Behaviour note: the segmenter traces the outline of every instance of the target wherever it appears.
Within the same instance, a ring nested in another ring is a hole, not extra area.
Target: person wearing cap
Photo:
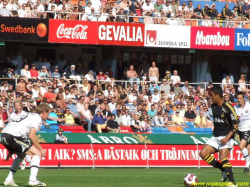
[[[86,77],[87,79],[88,80],[90,84],[94,84],[94,80],[95,80],[93,75],[93,71],[91,69],[90,71],[89,69],[88,74],[85,75],[85,79]]]
[[[29,71],[32,78],[37,78],[39,75],[38,71],[36,69],[36,65],[34,63],[31,65],[31,69]]]
[[[61,74],[59,72],[58,66],[56,66],[54,67],[54,71],[55,72],[51,73],[51,77],[53,78],[57,78],[60,79],[61,78]]]
[[[89,1],[88,0],[87,5],[85,8],[85,12],[87,15],[91,14],[92,3],[93,2]]]
[[[152,95],[152,99],[153,103],[158,103],[160,100],[159,90],[156,88],[155,90],[154,88],[154,93]]]
[[[239,12],[241,11],[238,10],[238,6],[234,6],[233,11],[232,9],[233,16],[234,18],[238,18],[239,16]]]
[[[111,79],[110,79],[108,71],[107,73],[106,71],[104,75],[105,79],[104,78],[106,86],[107,88],[107,84],[108,86],[110,82],[111,84]]]
[[[180,110],[178,108],[175,113],[172,117],[172,118],[173,125],[180,127],[184,127],[188,128],[189,127],[185,124],[184,119],[183,117],[178,114],[180,114]]]
[[[140,81],[138,77],[137,73],[134,69],[134,67],[135,66],[131,65],[130,64],[129,69],[126,74],[127,77],[130,82],[130,83],[132,86],[134,82],[136,82],[138,86],[139,89],[140,83],[139,81]]]
[[[49,78],[49,76],[46,66],[42,66],[42,70],[39,74],[39,77],[42,78]]]
[[[208,4],[205,4],[203,10],[203,17],[205,17],[205,15],[209,16],[209,13],[210,9]]]
[[[209,11],[209,17],[213,20],[216,18],[219,13],[218,12],[216,8],[216,6],[217,5],[213,4],[210,6],[212,7]]]
[[[165,78],[167,82],[170,82],[171,80],[170,71],[166,71],[166,76],[165,74],[164,80]]]
[[[28,71],[29,67],[28,64],[24,64],[23,70],[22,68],[20,75],[21,73],[21,77],[22,76],[26,78],[31,78],[31,75],[29,69]]]
[[[156,85],[156,82],[155,81],[151,81],[151,87],[149,89],[152,95],[154,92],[156,88],[159,92],[160,91],[160,87]]]
[[[203,19],[203,10],[201,9],[201,5],[199,4],[198,3],[197,8],[194,9],[194,17],[197,19]]]
[[[164,4],[162,12],[167,16],[165,17],[170,17],[170,16],[172,12],[172,6],[171,8],[170,2],[171,1],[167,0],[165,6]],[[157,3],[159,1],[160,3],[160,0],[157,0]]]
[[[155,81],[156,83],[156,87],[158,85],[159,77],[159,71],[157,67],[156,68],[156,64],[153,60],[152,65],[153,66],[149,68],[149,76],[148,74],[149,78],[150,81]]]
[[[71,65],[69,70],[67,71],[66,72],[66,76],[67,78],[72,77],[74,79],[75,78],[77,74],[75,70],[75,65]]]

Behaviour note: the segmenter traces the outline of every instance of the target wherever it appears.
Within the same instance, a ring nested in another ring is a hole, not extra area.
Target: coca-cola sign
[[[191,48],[204,49],[211,49],[230,50],[234,50],[234,33],[235,29],[227,28],[218,28],[200,27],[191,27]]]
[[[54,19],[49,21],[49,25],[51,26],[49,29],[49,42],[62,43],[71,43],[90,44],[97,44],[97,37],[98,31],[97,26],[97,22],[82,21],[64,20],[54,20]]]

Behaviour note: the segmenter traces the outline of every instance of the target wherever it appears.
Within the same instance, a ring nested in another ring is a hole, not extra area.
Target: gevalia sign
[[[149,24],[145,25],[145,33],[144,46],[153,47],[173,48],[190,48],[190,26],[174,26],[162,25]]]
[[[158,145],[120,144],[67,144],[69,145],[61,144],[43,144],[42,147],[46,150],[46,154],[45,158],[42,158],[41,167],[57,167],[60,161],[62,167],[96,167],[126,167],[130,166],[135,167],[187,167],[210,166],[199,157],[199,153],[203,146],[204,145]],[[245,159],[243,158],[238,146],[235,146],[230,155],[229,159],[233,166],[245,167]],[[8,152],[0,143],[0,167],[10,167],[14,157],[8,162],[4,162]],[[213,155],[218,159],[218,154]]]
[[[199,27],[191,27],[191,48],[204,49],[210,49],[229,50],[234,50],[234,33],[235,29],[231,28],[221,28]]]
[[[98,22],[98,44],[114,45],[129,46],[144,46],[144,24],[123,23],[103,22]]]
[[[49,21],[49,25],[51,26],[49,30],[49,42],[58,43],[68,43],[87,44],[97,44],[97,32],[98,34],[97,26],[97,22],[83,21],[63,20],[50,19]]]
[[[12,41],[19,41],[38,42],[48,42],[48,33],[49,21],[46,19],[21,18],[11,17],[0,17],[0,39],[3,41],[9,40]]]
[[[237,50],[244,50],[249,51],[250,49],[250,30],[248,29],[235,29],[235,44],[234,49]]]

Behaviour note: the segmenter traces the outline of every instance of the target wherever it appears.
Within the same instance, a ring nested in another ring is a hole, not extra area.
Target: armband
[[[238,129],[236,125],[235,126],[234,124],[232,131],[234,134]]]

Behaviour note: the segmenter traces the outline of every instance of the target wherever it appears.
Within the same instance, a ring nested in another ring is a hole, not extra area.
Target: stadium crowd
[[[242,25],[237,25],[233,22],[227,22],[227,25],[221,24],[225,21],[249,21],[249,15],[250,7],[247,1],[238,0],[234,2],[235,4],[234,8],[231,11],[227,2],[221,12],[218,12],[216,8],[216,4],[208,5],[207,3],[203,8],[199,3],[196,8],[193,6],[193,2],[189,1],[187,5],[185,2],[181,3],[175,0],[170,1],[168,0],[163,1],[159,0],[142,0],[138,1],[130,0],[132,1],[124,0],[94,0],[90,1],[58,0],[6,0],[0,0],[0,15],[4,17],[18,17],[25,18],[27,17],[34,18],[62,19],[92,21],[123,22],[149,23],[173,25],[186,25],[185,19],[198,19],[196,26],[213,27],[242,27]],[[146,16],[142,18],[134,17],[134,16]],[[156,17],[153,19],[149,18],[151,17]]]
[[[213,128],[211,107],[212,101],[209,95],[210,90],[213,86],[212,82],[208,84],[207,88],[203,88],[199,85],[192,87],[187,80],[182,80],[177,70],[171,69],[171,64],[167,65],[166,73],[164,77],[160,77],[158,68],[155,62],[148,63],[146,58],[143,58],[136,71],[133,65],[124,64],[120,58],[117,65],[116,75],[111,71],[109,66],[104,72],[101,68],[97,71],[96,55],[89,63],[84,63],[81,56],[78,62],[74,64],[70,61],[66,61],[63,53],[55,65],[51,65],[46,58],[39,58],[29,67],[24,53],[23,58],[24,65],[20,71],[15,61],[5,61],[7,69],[1,73],[7,78],[17,78],[17,82],[12,79],[1,79],[0,112],[0,127],[2,128],[8,124],[8,118],[15,110],[13,103],[16,100],[20,100],[25,111],[32,112],[40,102],[47,103],[52,109],[48,119],[44,124],[48,126],[53,125],[65,125],[69,126],[82,125],[88,132],[93,131],[101,133],[103,129],[108,132],[120,132],[120,127],[131,127],[134,132],[152,132],[151,127],[173,127],[188,128],[186,123],[192,122],[196,128]],[[220,65],[217,74],[224,92],[224,99],[234,104],[236,103],[235,95],[236,91],[224,62]],[[248,68],[244,62],[240,69],[240,77],[238,90],[245,92],[249,96],[246,84]],[[129,81],[126,87],[124,82],[115,80]],[[208,80],[212,81],[210,76],[208,72]]]

